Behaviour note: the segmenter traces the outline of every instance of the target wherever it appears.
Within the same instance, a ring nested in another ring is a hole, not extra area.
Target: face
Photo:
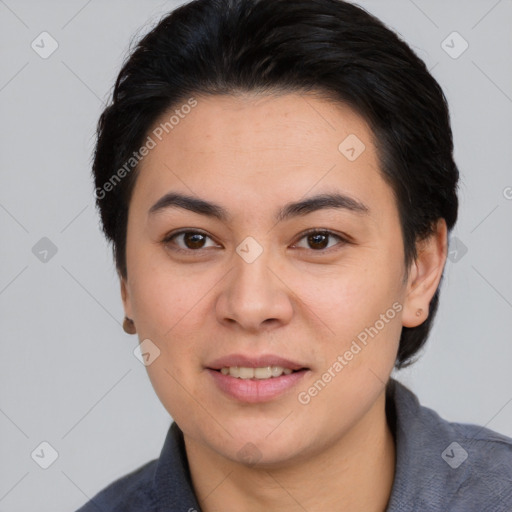
[[[254,459],[266,464],[280,464],[325,450],[371,413],[392,370],[409,297],[398,211],[391,188],[382,178],[371,131],[362,118],[346,106],[308,95],[289,94],[278,96],[196,97],[197,105],[167,132],[157,128],[173,114],[165,113],[149,133],[156,144],[141,162],[129,209],[127,232],[127,279],[122,281],[122,294],[126,315],[133,319],[139,336],[154,359],[146,368],[159,399],[187,436],[207,449],[230,460]]]

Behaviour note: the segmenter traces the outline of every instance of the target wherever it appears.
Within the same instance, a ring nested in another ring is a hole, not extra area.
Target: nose
[[[216,304],[216,311],[219,322],[232,326],[236,324],[240,330],[254,333],[262,330],[287,324],[292,318],[294,309],[293,307],[292,292],[287,286],[279,271],[276,262],[271,260],[268,252],[264,251],[255,261],[249,262],[238,255],[234,255],[234,267],[228,274],[223,282],[223,287]]]

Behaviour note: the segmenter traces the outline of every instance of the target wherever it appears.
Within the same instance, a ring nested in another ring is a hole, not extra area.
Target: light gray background
[[[1,230],[0,309],[2,332],[0,403],[0,511],[71,512],[112,481],[159,455],[171,419],[152,390],[145,368],[132,354],[138,340],[121,331],[123,312],[111,254],[99,230],[90,171],[95,125],[134,34],[144,34],[159,17],[179,3],[158,0],[70,1],[0,0],[0,145],[0,212]],[[432,70],[447,95],[451,109],[458,165],[461,169],[460,216],[454,233],[469,250],[456,262],[447,263],[440,310],[424,354],[414,368],[393,374],[418,394],[420,401],[451,421],[480,423],[512,437],[512,272],[512,200],[505,197],[512,186],[512,0],[388,0],[369,0],[358,2],[401,34]],[[30,454],[45,440],[58,451],[58,459],[45,471],[35,463]],[[48,59],[42,59],[30,46],[42,31],[48,31],[60,46]],[[455,60],[440,45],[455,30],[470,44],[468,50]],[[57,246],[57,254],[44,264],[32,252],[33,245],[46,236]]]

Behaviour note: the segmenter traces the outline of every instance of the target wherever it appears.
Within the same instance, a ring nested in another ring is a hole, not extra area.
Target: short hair
[[[137,175],[137,160],[132,157],[147,138],[150,129],[162,114],[194,95],[234,95],[250,92],[268,94],[293,93],[317,93],[330,100],[348,105],[366,120],[373,133],[382,176],[394,192],[403,236],[405,269],[417,257],[416,242],[432,234],[437,220],[443,217],[450,232],[456,221],[458,208],[457,187],[459,172],[453,158],[453,144],[448,105],[442,89],[413,50],[382,22],[362,8],[341,0],[194,0],[168,13],[137,44],[125,61],[115,83],[111,99],[98,121],[93,168],[96,201],[105,235],[111,243],[118,274],[126,278],[126,235],[129,203]],[[395,366],[400,369],[413,363],[412,358],[426,342],[439,303],[439,286],[430,302],[428,319],[414,329],[403,326]]]

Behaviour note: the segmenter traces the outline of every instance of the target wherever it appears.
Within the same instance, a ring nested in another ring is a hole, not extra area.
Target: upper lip
[[[216,359],[208,364],[207,368],[215,370],[219,370],[225,367],[241,367],[258,368],[270,366],[277,366],[294,370],[299,370],[307,367],[297,362],[275,355],[269,354],[253,356],[238,354],[233,354]]]

